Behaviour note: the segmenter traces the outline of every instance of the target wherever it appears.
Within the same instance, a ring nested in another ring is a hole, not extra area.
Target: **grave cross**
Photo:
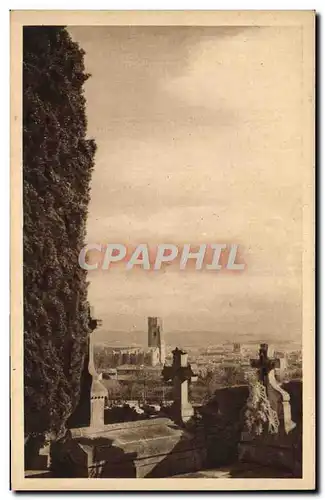
[[[268,355],[269,348],[268,344],[262,343],[259,350],[259,360],[253,359],[250,360],[251,366],[258,369],[259,373],[259,379],[263,384],[266,388],[268,384],[268,376],[270,372],[276,368],[280,368],[280,360],[276,358],[269,358]]]
[[[101,381],[102,377],[100,373],[97,373],[95,365],[93,330],[98,326],[101,325],[101,321],[94,318],[93,310],[91,310],[91,318],[92,324],[90,324],[91,332],[89,335],[89,342],[88,346],[89,350],[89,360],[88,369],[89,373],[92,378],[90,398],[90,421],[89,423],[90,427],[100,428],[104,426],[105,401],[108,394],[107,388],[103,384]]]
[[[268,398],[272,407],[276,412],[280,421],[281,430],[283,430],[287,435],[296,425],[291,418],[291,413],[290,396],[280,385],[276,379],[275,374],[275,369],[282,368],[281,360],[277,358],[269,358],[269,345],[264,343],[260,344],[259,355],[259,360],[253,359],[251,361],[251,366],[258,369],[260,382],[265,386],[267,395]]]
[[[176,348],[173,352],[173,366],[164,366],[162,374],[165,381],[173,381],[174,400],[172,409],[174,414],[175,420],[178,423],[186,423],[195,414],[192,405],[188,400],[189,382],[194,382],[198,379],[193,371],[191,366],[188,361],[188,354],[183,350]]]
[[[69,428],[75,428],[88,426],[93,427],[104,427],[104,421],[105,400],[107,396],[107,388],[101,383],[102,375],[96,371],[95,363],[93,331],[101,324],[101,321],[95,318],[92,307],[88,309],[88,325],[90,332],[87,339],[87,344],[80,384],[80,395],[78,405],[70,417],[68,423]]]

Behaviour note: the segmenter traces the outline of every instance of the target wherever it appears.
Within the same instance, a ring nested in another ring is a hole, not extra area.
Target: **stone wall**
[[[199,411],[202,417],[203,426],[207,437],[207,458],[209,467],[217,467],[234,463],[238,460],[238,447],[243,429],[244,417],[244,411],[249,391],[247,386],[238,386],[216,390],[213,398],[203,407]],[[302,421],[302,385],[301,381],[292,381],[283,385],[283,389],[289,393],[291,398],[292,419],[297,425],[290,437],[290,441],[293,445],[293,451],[298,470],[301,463]]]
[[[217,467],[234,463],[237,459],[238,449],[242,428],[242,414],[248,395],[248,386],[239,386],[237,387],[225,388],[217,390],[209,402],[203,407],[199,411],[202,416],[204,431],[207,437],[207,459],[209,467]]]

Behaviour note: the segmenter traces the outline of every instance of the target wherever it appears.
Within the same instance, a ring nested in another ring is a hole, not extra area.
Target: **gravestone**
[[[157,419],[110,424],[101,429],[86,427],[71,430],[71,437],[64,442],[55,444],[52,450],[52,469],[55,477],[94,477],[98,478],[145,477],[165,477],[198,470],[204,468],[206,455],[204,440],[199,440],[195,434],[175,425],[173,421],[167,418],[155,418]]]
[[[251,366],[257,370],[258,380],[250,385],[250,393],[245,410],[245,425],[239,446],[239,460],[243,462],[253,462],[292,471],[296,478],[301,474],[301,457],[297,456],[297,447],[300,437],[294,432],[296,425],[291,418],[290,396],[278,383],[275,376],[275,369],[280,370],[280,359],[272,357],[273,352],[267,344],[260,344],[259,358],[251,360]],[[256,418],[255,427],[250,425],[248,419]],[[262,410],[262,417],[258,410]]]
[[[284,391],[277,381],[275,375],[275,370],[284,369],[280,358],[273,358],[272,355],[274,350],[264,343],[260,345],[259,356],[258,360],[254,359],[250,361],[253,368],[257,368],[260,382],[265,386],[267,396],[273,409],[276,413],[280,422],[280,433],[282,429],[287,434],[294,429],[295,425],[291,418],[291,412],[290,397],[288,393]]]
[[[101,477],[105,478],[120,477],[163,477],[198,470],[204,466],[206,457],[206,448],[203,436],[178,426],[168,418],[158,418],[104,425],[104,407],[106,391],[101,382],[101,377],[95,370],[93,347],[90,337],[87,371],[84,385],[83,400],[85,412],[77,413],[74,422],[80,422],[79,425],[70,425],[70,430],[65,437],[51,446],[51,471],[54,477]],[[195,377],[182,350],[175,350],[173,377],[179,380],[175,384],[175,405],[180,416],[186,419],[193,415],[193,408],[188,402],[188,380]],[[186,381],[186,389],[181,385]]]
[[[101,381],[102,379],[102,374],[97,373],[95,366],[94,355],[93,331],[98,324],[98,320],[90,318],[90,324],[91,332],[87,340],[87,348],[81,380],[81,391],[78,405],[68,421],[68,428],[87,426],[99,428],[104,427],[104,420],[105,402],[108,395],[108,391]]]
[[[189,382],[194,382],[197,380],[197,376],[193,371],[191,366],[188,361],[188,354],[184,351],[177,348],[173,352],[173,362],[172,366],[164,366],[162,374],[165,381],[173,380],[173,385],[174,401],[172,407],[172,414],[176,423],[181,424],[187,423],[194,415],[194,409],[188,399],[189,387]]]
[[[92,337],[91,333],[89,345],[90,347],[89,364],[88,369],[91,376],[92,376],[91,395],[90,421],[89,423],[90,427],[100,428],[104,426],[105,401],[108,395],[108,391],[101,381],[102,375],[98,374],[95,367],[94,358],[94,349]]]

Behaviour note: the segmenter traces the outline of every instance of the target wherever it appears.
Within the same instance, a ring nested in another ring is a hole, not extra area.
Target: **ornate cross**
[[[195,381],[195,374],[192,369],[190,364],[188,362],[188,353],[176,347],[175,351],[172,351],[173,355],[173,366],[164,366],[162,373],[165,381],[174,380],[176,376],[183,381]]]
[[[274,370],[277,368],[281,368],[281,360],[277,358],[269,358],[268,355],[269,348],[268,344],[264,343],[260,344],[259,355],[259,360],[255,359],[251,360],[251,366],[258,369],[260,382],[266,387],[267,396],[274,411],[276,412],[279,419],[281,428],[287,434],[293,429],[294,429],[296,425],[291,418],[291,414],[290,395],[279,384],[276,379]]]
[[[259,359],[251,359],[250,362],[252,367],[258,369],[259,373],[259,379],[266,388],[268,384],[268,377],[270,372],[276,368],[280,368],[280,359],[276,358],[269,358],[268,355],[269,346],[265,343],[261,343],[259,351]]]

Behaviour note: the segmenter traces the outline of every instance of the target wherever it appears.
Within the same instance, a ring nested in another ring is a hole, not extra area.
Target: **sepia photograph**
[[[314,490],[315,484],[314,197],[314,161],[315,11],[141,11],[12,11],[11,16],[11,350],[12,488],[16,490]]]

